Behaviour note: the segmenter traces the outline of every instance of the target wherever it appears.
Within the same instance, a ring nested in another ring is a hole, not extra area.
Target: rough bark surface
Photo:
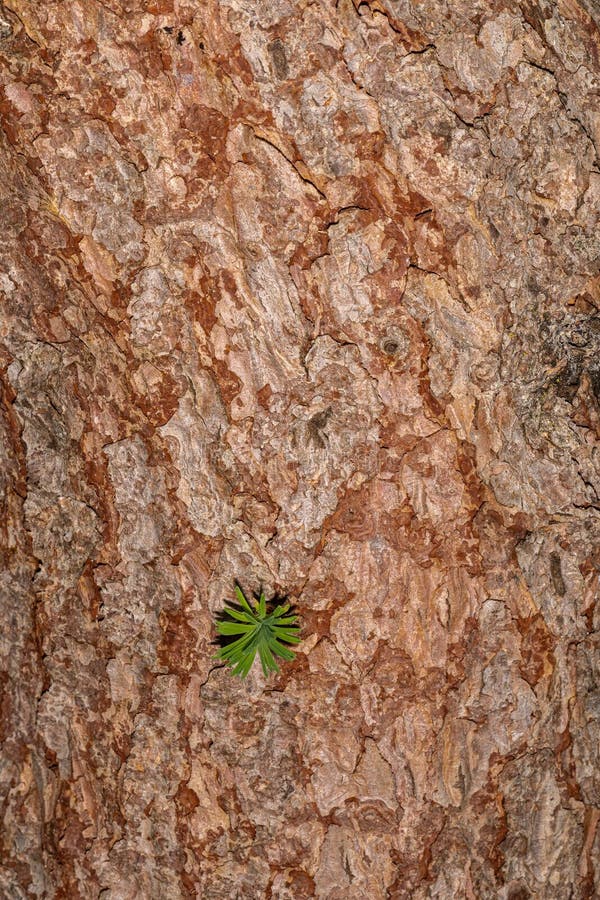
[[[213,898],[393,898],[592,898],[600,895],[600,719],[598,634],[599,389],[600,15],[594,0],[296,0],[7,0],[0,8],[1,357],[2,715],[0,894],[3,898]],[[267,682],[257,668],[241,683],[214,661],[214,617],[236,580],[247,589],[288,594],[301,612],[305,639],[297,660]]]

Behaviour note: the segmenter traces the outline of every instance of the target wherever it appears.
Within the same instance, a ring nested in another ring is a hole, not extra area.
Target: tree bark
[[[590,898],[599,896],[600,719],[597,593],[599,568],[600,208],[600,17],[595,0],[319,0],[7,0],[0,5],[1,221],[1,640],[0,897],[13,898],[368,900],[411,898]],[[238,581],[245,590],[290,597],[302,619],[303,641],[296,659],[266,680],[257,662],[244,682],[215,660],[215,618]]]

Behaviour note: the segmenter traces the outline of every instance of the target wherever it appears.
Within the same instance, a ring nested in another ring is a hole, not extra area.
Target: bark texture
[[[0,180],[2,611],[1,635],[0,897],[9,898],[368,900],[591,898],[600,895],[600,719],[598,634],[599,389],[600,15],[594,0],[12,0],[0,4]],[[267,682],[257,668],[241,683],[213,661],[214,618],[236,579],[247,589],[289,594],[302,616],[305,639],[297,660]]]

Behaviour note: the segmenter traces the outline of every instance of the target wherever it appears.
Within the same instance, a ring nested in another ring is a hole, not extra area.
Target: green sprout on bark
[[[232,674],[243,678],[247,676],[258,652],[264,674],[268,676],[270,672],[280,672],[275,656],[289,661],[295,659],[295,654],[287,645],[300,643],[298,617],[294,614],[289,614],[290,604],[286,602],[270,610],[272,603],[267,603],[264,592],[261,591],[259,599],[253,601],[252,607],[240,587],[236,584],[235,592],[239,607],[231,603],[225,606],[216,626],[219,636],[235,638],[220,648],[215,658],[223,661],[232,668]]]

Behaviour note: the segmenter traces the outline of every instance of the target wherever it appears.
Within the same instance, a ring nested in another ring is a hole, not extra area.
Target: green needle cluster
[[[285,615],[291,607],[289,603],[278,605],[268,614],[266,597],[262,591],[259,600],[254,602],[254,610],[250,605],[240,587],[236,585],[235,591],[241,610],[230,604],[223,609],[223,618],[217,621],[216,626],[219,634],[225,636],[240,636],[219,650],[215,658],[225,661],[233,670],[233,674],[245,679],[258,652],[265,677],[272,671],[279,672],[279,668],[275,660],[275,656],[292,661],[296,655],[285,645],[300,643],[298,619],[297,615]]]

